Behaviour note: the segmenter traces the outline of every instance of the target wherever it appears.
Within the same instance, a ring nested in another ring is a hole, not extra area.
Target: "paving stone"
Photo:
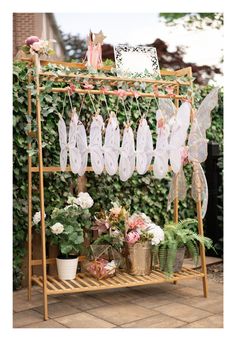
[[[180,327],[186,324],[185,322],[178,320],[163,314],[159,314],[150,317],[122,325],[121,327],[124,328],[173,328]]]
[[[40,293],[39,293],[32,295],[31,301],[28,301],[28,298],[24,296],[22,297],[18,295],[13,297],[13,310],[16,312],[18,312],[33,308],[38,307],[36,306],[41,306],[43,302],[43,295]],[[48,297],[48,304],[58,302],[58,299],[53,297]]]
[[[87,310],[103,306],[106,304],[104,302],[94,297],[87,294],[78,294],[76,295],[65,295],[61,297],[61,302],[63,302],[76,308],[77,309],[84,311]]]
[[[33,310],[28,310],[19,312],[13,314],[13,327],[16,328],[24,327],[26,325],[37,322],[42,322],[43,318],[43,315]]]
[[[124,291],[117,290],[116,292],[110,292],[110,290],[105,291],[101,292],[93,293],[90,294],[91,296],[96,298],[106,303],[111,304],[115,304],[129,301],[134,300],[145,297],[150,297],[145,292],[137,291],[131,289],[127,289]]]
[[[136,299],[130,301],[138,305],[142,306],[146,308],[152,309],[152,308],[167,304],[171,303],[179,299],[179,296],[173,295],[172,293],[169,292],[165,293],[159,293],[155,295],[151,296],[147,296]]]
[[[90,313],[114,324],[119,325],[131,322],[136,320],[145,318],[157,314],[156,312],[134,304],[127,302],[123,303],[121,303],[110,305],[109,305],[99,308],[94,309],[87,311]]]
[[[50,320],[34,323],[33,323],[29,325],[25,326],[25,328],[64,328],[66,327],[61,324],[55,321],[50,319]]]
[[[171,292],[184,298],[187,297],[203,297],[203,290],[200,290],[193,287],[181,287],[176,286],[176,289],[171,291]]]
[[[62,317],[56,319],[54,320],[65,326],[71,328],[111,328],[115,327],[115,325],[96,317],[85,312],[81,312],[83,313],[79,313]]]
[[[188,322],[193,322],[200,319],[201,319],[209,316],[213,314],[206,311],[183,304],[176,302],[162,306],[154,308],[154,310],[183,321]]]
[[[63,302],[59,302],[57,303],[53,303],[48,306],[49,316],[51,318],[60,317],[62,316],[74,314],[79,312],[81,311],[77,309],[71,305],[67,304]],[[42,306],[38,307],[37,307],[33,310],[40,312],[42,315],[43,313],[44,307]]]
[[[185,326],[185,328],[223,328],[223,315],[213,315],[206,318],[202,319],[201,319],[197,321],[191,323]]]
[[[223,313],[223,299],[222,297],[214,298],[208,298],[202,297],[204,298],[197,297],[199,298],[194,298],[188,299],[184,301],[184,304],[198,308],[208,311],[215,314]]]

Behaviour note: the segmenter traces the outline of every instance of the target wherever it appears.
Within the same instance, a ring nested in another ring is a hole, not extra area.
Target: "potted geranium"
[[[77,198],[71,196],[68,200],[68,205],[63,208],[55,208],[52,213],[50,221],[47,221],[47,236],[50,240],[50,244],[58,246],[60,253],[56,259],[57,264],[58,276],[60,279],[67,280],[75,278],[78,264],[78,255],[82,247],[84,240],[84,228],[89,228],[91,224],[89,208],[93,205],[93,200],[88,193],[80,192]]]

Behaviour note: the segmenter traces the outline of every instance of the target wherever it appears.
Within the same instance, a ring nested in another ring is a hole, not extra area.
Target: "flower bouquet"
[[[151,271],[152,263],[152,246],[158,245],[164,238],[164,233],[162,229],[157,225],[152,222],[150,218],[143,213],[138,212],[133,214],[128,218],[126,227],[125,242],[126,257],[127,269],[130,274],[135,275],[149,275]]]

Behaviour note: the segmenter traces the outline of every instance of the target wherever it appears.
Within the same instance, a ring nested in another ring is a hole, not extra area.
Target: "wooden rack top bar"
[[[52,72],[39,72],[39,76],[41,77],[45,77],[46,79],[50,78],[57,82],[65,81],[66,78],[70,79],[74,79],[78,80],[83,79],[87,79],[104,82],[123,82],[134,83],[138,82],[141,83],[141,82],[160,85],[172,85],[187,86],[191,85],[191,81],[166,80],[159,79],[159,80],[148,78],[130,78],[126,77],[106,76],[102,76],[91,74],[77,74],[73,73],[67,74],[56,75]]]
[[[155,98],[153,97],[160,98],[171,98],[186,101],[191,101],[185,96],[170,94],[166,95],[157,93],[146,93],[138,92],[140,98],[141,97],[150,97]],[[105,91],[101,90],[85,89],[76,88],[73,92],[81,94],[93,94],[97,95],[102,94],[117,96],[120,95],[115,91]],[[61,88],[57,87],[59,88],[51,88],[50,90],[46,90],[50,92],[59,93],[68,92],[68,87]],[[128,96],[135,96],[135,93],[131,92],[126,92],[125,97]],[[41,91],[45,91],[45,87],[39,87],[40,92]]]

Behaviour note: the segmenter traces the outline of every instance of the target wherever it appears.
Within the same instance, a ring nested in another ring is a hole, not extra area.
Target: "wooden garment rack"
[[[75,280],[59,280],[57,276],[51,276],[47,274],[47,264],[56,264],[56,258],[47,258],[46,253],[46,243],[45,222],[44,215],[45,211],[44,198],[44,172],[61,172],[60,166],[50,166],[44,167],[43,162],[42,144],[41,113],[40,93],[44,92],[44,88],[41,84],[42,80],[53,80],[53,82],[64,83],[77,78],[76,73],[67,74],[56,76],[51,72],[42,72],[39,66],[48,64],[61,65],[74,69],[82,70],[86,68],[84,64],[53,61],[40,61],[37,55],[32,59],[21,59],[30,63],[31,66],[34,62],[36,71],[35,75],[29,74],[28,79],[29,85],[34,79],[36,87],[36,112],[38,151],[38,165],[33,167],[31,156],[28,154],[28,299],[31,300],[32,282],[38,285],[43,289],[44,319],[48,320],[48,296],[54,294],[60,294],[102,290],[114,288],[140,286],[165,282],[171,282],[175,283],[180,280],[201,277],[203,285],[203,293],[206,298],[208,292],[207,273],[204,246],[200,245],[201,271],[185,268],[179,273],[174,273],[171,278],[167,278],[162,272],[157,269],[153,270],[149,276],[132,276],[124,272],[120,272],[115,277],[102,280],[97,280],[89,276],[82,274],[78,274]],[[115,85],[122,81],[132,85],[135,82],[145,82],[157,86],[165,85],[173,86],[175,90],[174,94],[161,95],[157,92],[149,93],[140,93],[140,97],[172,98],[175,102],[177,108],[180,100],[187,100],[186,96],[180,95],[182,86],[187,87],[192,91],[193,87],[192,80],[192,69],[189,67],[178,71],[161,70],[162,80],[146,79],[136,79],[105,76],[83,74],[80,73],[80,78],[87,78],[89,82],[94,83]],[[41,221],[41,249],[42,255],[41,259],[32,259],[32,176],[35,172],[39,174],[39,186]],[[201,213],[201,196],[199,187],[199,199],[196,206],[197,212],[199,234],[203,236],[203,225]],[[76,88],[75,92],[80,93],[104,94],[103,89],[95,90]],[[28,116],[32,115],[32,96],[30,86],[28,89]],[[174,201],[174,221],[178,223],[178,196]],[[33,274],[33,266],[42,266],[42,275],[38,276]],[[51,92],[67,92],[69,88],[58,88],[51,88]],[[189,81],[183,82],[179,78],[185,76],[189,77]],[[165,76],[172,76],[175,80],[164,80]],[[111,67],[103,67],[102,72],[110,71]],[[109,91],[105,94],[112,95],[118,95],[113,91]],[[87,171],[92,171],[92,167],[87,167]],[[127,96],[132,96],[134,95],[131,91]],[[70,167],[66,167],[66,171],[70,171]],[[31,148],[30,142],[27,149]],[[176,192],[178,184],[176,180]],[[29,137],[32,133],[30,130]]]

